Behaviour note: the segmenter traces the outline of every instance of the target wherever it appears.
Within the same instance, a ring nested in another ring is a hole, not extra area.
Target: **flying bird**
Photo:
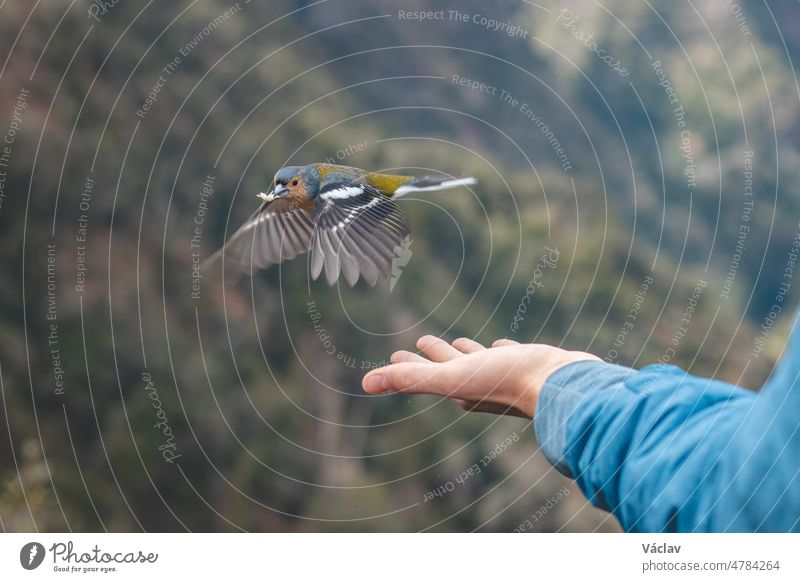
[[[409,193],[435,191],[477,184],[474,178],[447,179],[433,176],[412,176],[369,172],[353,167],[323,163],[302,166],[286,166],[276,173],[269,192],[257,195],[264,201],[253,214],[205,264],[205,270],[221,261],[226,271],[235,274],[247,274],[309,252],[311,278],[316,280],[324,270],[327,283],[333,286],[341,273],[352,288],[362,276],[373,287],[381,277],[387,279],[391,276],[393,260],[408,248],[411,232],[408,217],[393,200]]]

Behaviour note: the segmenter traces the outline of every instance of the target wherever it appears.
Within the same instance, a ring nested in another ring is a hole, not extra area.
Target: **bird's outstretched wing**
[[[349,285],[354,287],[360,275],[373,287],[381,276],[390,279],[393,260],[402,254],[410,239],[410,225],[407,217],[397,205],[370,185],[353,182],[349,184],[341,184],[324,189],[318,197],[310,248],[311,276],[316,280],[324,269],[328,284],[333,285],[341,272]]]
[[[223,247],[207,260],[201,268],[208,270],[221,261],[228,275],[249,274],[253,271],[294,258],[299,254],[308,252],[313,230],[313,219],[311,213],[296,202],[287,198],[264,202],[242,227],[233,234]]]

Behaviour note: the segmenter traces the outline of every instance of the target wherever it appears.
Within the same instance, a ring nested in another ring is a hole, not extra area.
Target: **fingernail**
[[[381,392],[389,390],[390,386],[388,381],[386,377],[380,374],[374,374],[376,375],[368,376],[365,380],[365,388],[370,391]]]

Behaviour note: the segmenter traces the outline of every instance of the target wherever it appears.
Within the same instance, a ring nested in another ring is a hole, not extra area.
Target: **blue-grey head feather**
[[[310,197],[314,197],[319,193],[320,179],[318,170],[312,165],[306,166],[287,166],[280,169],[276,172],[275,177],[276,184],[289,185],[294,178],[302,179],[305,191]]]

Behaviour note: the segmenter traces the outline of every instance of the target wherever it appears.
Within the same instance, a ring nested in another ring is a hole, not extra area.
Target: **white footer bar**
[[[779,534],[688,534],[666,535],[622,534],[185,534],[0,534],[0,577],[4,580],[168,580],[170,576],[200,575],[202,580],[223,578],[226,582],[243,579],[278,580],[362,581],[482,580],[616,580],[800,580],[800,536]]]

